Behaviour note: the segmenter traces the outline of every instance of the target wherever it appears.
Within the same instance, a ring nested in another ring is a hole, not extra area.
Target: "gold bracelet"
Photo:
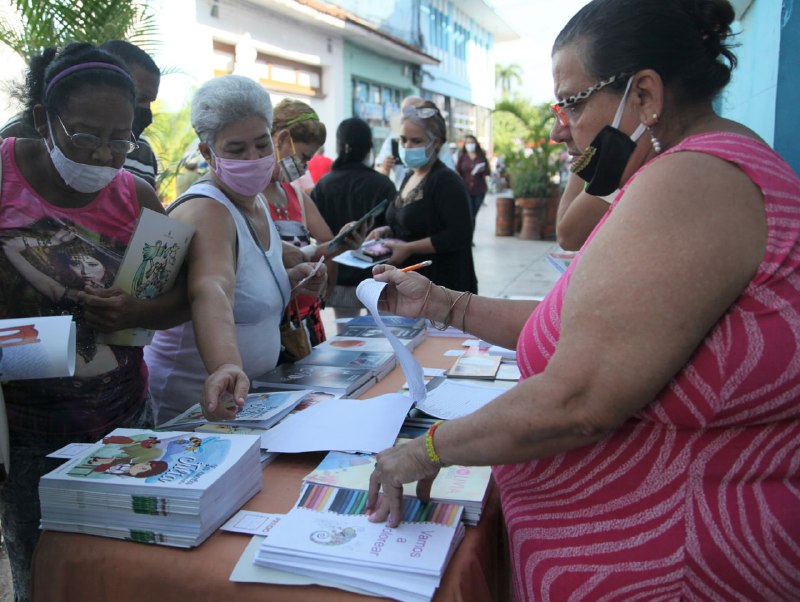
[[[424,310],[427,304],[433,284],[432,280],[429,280],[429,284],[422,304],[418,313],[416,318],[418,318],[424,315]]]
[[[440,331],[445,331],[452,324],[452,314],[455,306],[464,296],[471,293],[465,292],[461,292],[451,304],[444,320],[441,324],[437,324],[434,320],[430,320],[431,325],[436,329]],[[449,302],[450,298],[448,290],[443,287],[439,287],[444,290]]]
[[[465,325],[467,312],[470,302],[474,295],[469,291],[462,316],[462,323],[461,328],[462,332],[467,333]]]

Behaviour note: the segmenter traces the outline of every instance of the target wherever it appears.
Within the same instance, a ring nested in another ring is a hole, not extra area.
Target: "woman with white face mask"
[[[389,239],[387,245],[394,251],[388,263],[398,266],[412,265],[429,259],[433,263],[419,271],[438,285],[465,291],[477,292],[477,284],[472,253],[473,222],[468,193],[461,178],[438,159],[438,155],[446,140],[446,124],[437,107],[428,100],[420,104],[406,107],[401,121],[399,154],[402,161],[411,170],[400,185],[399,194],[387,210],[386,217],[387,225],[371,231],[366,239]]]
[[[146,351],[155,420],[158,425],[178,414],[200,400],[205,414],[212,419],[233,418],[236,406],[244,403],[251,379],[275,367],[280,349],[279,323],[295,284],[311,273],[313,265],[306,262],[285,270],[281,240],[261,194],[277,166],[271,135],[272,107],[269,95],[257,82],[242,76],[228,75],[207,81],[197,91],[191,103],[191,121],[200,141],[199,150],[210,167],[206,177],[197,181],[168,209],[171,216],[196,226],[188,257],[188,292],[191,305],[191,321],[158,333]],[[326,275],[323,268],[301,290],[317,295]]]
[[[75,377],[9,382],[3,384],[10,429],[10,458],[5,482],[0,468],[0,517],[10,558],[16,599],[28,599],[29,561],[38,538],[39,506],[37,488],[39,477],[59,465],[44,456],[71,442],[93,442],[118,426],[148,426],[142,348],[105,345],[96,341],[96,332],[132,327],[161,328],[177,323],[180,306],[185,302],[185,287],[179,286],[156,300],[139,300],[122,293],[111,285],[142,207],[164,213],[153,189],[146,182],[122,170],[127,154],[136,148],[131,131],[134,110],[135,88],[129,72],[119,60],[87,43],[75,43],[59,51],[51,48],[31,60],[26,80],[28,101],[40,139],[6,139],[0,146],[2,185],[0,192],[0,268],[3,285],[0,294],[0,317],[7,318],[73,314],[77,337]]]
[[[464,139],[463,151],[459,155],[456,165],[456,170],[464,181],[470,197],[472,214],[474,219],[483,203],[487,190],[486,178],[489,174],[488,159],[476,137],[468,134]]]

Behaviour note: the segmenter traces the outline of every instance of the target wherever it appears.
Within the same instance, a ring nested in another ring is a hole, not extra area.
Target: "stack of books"
[[[379,595],[401,600],[429,600],[433,597],[448,563],[464,535],[464,527],[461,521],[462,507],[453,504],[405,502],[401,526],[395,529],[388,527],[386,523],[371,523],[364,513],[367,492],[306,483],[296,506],[272,528],[256,554],[254,561],[256,565],[269,567],[351,586]]]
[[[299,365],[309,365],[330,366],[351,369],[369,369],[378,381],[389,373],[396,366],[396,357],[394,353],[389,351],[377,351],[338,349],[334,347],[321,348],[317,347],[307,356],[295,363]]]
[[[488,495],[491,478],[491,467],[482,467],[447,466],[442,468],[433,483],[431,491],[431,501],[447,504],[456,504],[464,507],[463,521],[468,525],[477,525]],[[375,466],[375,457],[371,455],[336,452],[329,452],[319,465],[304,478],[304,482],[364,491],[368,489],[370,476]],[[416,496],[416,482],[404,485],[404,493],[407,503],[412,503]],[[396,444],[403,444],[409,441],[405,438],[399,438]]]
[[[395,316],[386,315],[381,317],[386,327],[393,334],[410,350],[416,349],[427,336],[427,329],[424,319],[406,318]],[[345,329],[335,339],[383,339],[388,344],[385,336],[371,315],[355,317],[348,322]]]
[[[287,389],[291,390],[308,389],[336,394],[338,396],[353,398],[358,397],[378,380],[371,368],[345,368],[334,366],[297,363],[282,364],[253,380],[252,387],[259,388]]]
[[[120,428],[41,479],[39,489],[41,504],[41,529],[84,533],[134,541],[189,548],[200,544],[261,488],[261,467],[259,461],[259,436],[154,431]]]

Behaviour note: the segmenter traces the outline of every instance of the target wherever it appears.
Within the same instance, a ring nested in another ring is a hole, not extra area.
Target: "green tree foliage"
[[[84,41],[97,44],[114,39],[126,39],[148,52],[157,46],[158,40],[156,19],[152,9],[145,0],[9,0],[16,18],[0,18],[0,43],[4,44],[27,61],[33,56],[40,53],[47,47],[60,47],[71,41]]]
[[[500,87],[502,99],[507,99],[511,95],[511,90],[514,84],[521,85],[522,81],[521,67],[517,64],[504,65],[498,64],[495,67],[495,79],[496,87]]]
[[[554,177],[558,172],[557,156],[561,146],[552,142],[550,138],[554,117],[548,104],[535,105],[524,99],[517,98],[503,100],[496,105],[493,124],[494,147],[497,154],[506,158],[515,195],[522,197],[543,197],[548,195]]]
[[[157,180],[157,188],[160,198],[165,205],[177,198],[176,185],[179,175],[185,171],[185,161],[188,153],[196,148],[197,138],[190,122],[190,108],[188,104],[179,111],[172,113],[160,111],[158,101],[154,108],[154,118],[153,122],[146,131],[146,137],[159,159],[159,172]]]

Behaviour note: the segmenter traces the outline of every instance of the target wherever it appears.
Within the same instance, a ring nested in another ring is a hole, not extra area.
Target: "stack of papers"
[[[417,501],[405,504],[401,525],[394,530],[385,523],[371,523],[363,513],[366,500],[366,492],[306,483],[295,507],[272,528],[255,556],[255,564],[279,569],[354,587],[375,594],[401,600],[430,600],[435,593],[448,562],[465,534],[461,518],[463,509],[456,505],[435,503],[423,504]]]
[[[442,468],[433,483],[431,491],[431,500],[435,502],[464,505],[464,522],[468,525],[476,525],[480,518],[488,494],[491,477],[491,467],[476,467],[448,466]],[[369,486],[369,479],[375,465],[375,457],[370,455],[330,452],[316,468],[304,478],[305,482],[366,491]],[[404,484],[404,494],[408,504],[414,503],[416,496],[416,482]],[[397,444],[407,443],[409,439],[398,439]]]
[[[131,429],[116,429],[102,440],[42,478],[39,487],[41,503],[41,529],[83,533],[128,540],[189,548],[200,544],[261,488],[261,467],[259,461],[259,440],[257,436],[154,431]]]

